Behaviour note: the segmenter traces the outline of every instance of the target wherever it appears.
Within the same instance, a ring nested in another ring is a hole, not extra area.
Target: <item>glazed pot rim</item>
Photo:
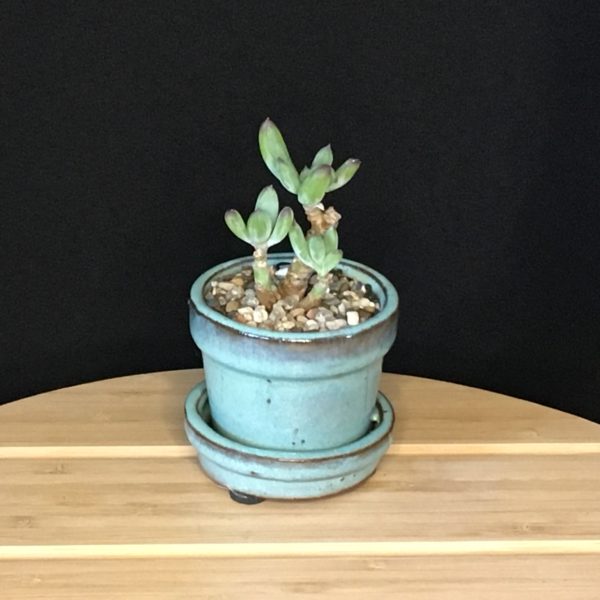
[[[317,340],[327,340],[349,338],[353,338],[361,333],[393,321],[396,316],[398,308],[398,295],[394,286],[385,276],[373,269],[361,263],[343,258],[340,264],[341,268],[356,272],[353,276],[360,280],[360,274],[364,273],[366,279],[371,279],[376,281],[383,291],[382,308],[376,315],[357,325],[329,331],[293,332],[262,329],[237,322],[209,306],[205,301],[203,291],[208,283],[222,272],[236,266],[242,267],[252,265],[253,256],[244,256],[227,261],[214,266],[198,277],[191,287],[189,303],[191,309],[216,324],[238,334],[257,339],[274,340],[282,342],[307,343]],[[268,262],[272,264],[292,260],[294,253],[274,253],[268,256]]]

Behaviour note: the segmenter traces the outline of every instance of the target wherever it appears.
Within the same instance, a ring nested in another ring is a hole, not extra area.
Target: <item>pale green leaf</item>
[[[310,256],[304,233],[298,223],[294,222],[291,227],[289,233],[289,238],[294,252],[299,259],[310,266]]]
[[[325,243],[321,235],[314,235],[308,238],[308,247],[310,255],[315,265],[321,265],[326,255],[326,250]]]
[[[311,170],[302,182],[298,194],[298,198],[301,204],[308,206],[312,206],[318,204],[322,200],[330,185],[334,174],[333,169],[327,165],[322,165]]]
[[[246,225],[241,215],[237,210],[232,209],[225,212],[225,221],[230,230],[239,238],[246,242],[249,242]]]
[[[300,184],[310,172],[310,168],[306,166],[305,166],[300,173],[299,176]]]
[[[323,165],[327,165],[331,166],[333,162],[333,154],[330,143],[319,150],[316,154],[314,158],[312,163],[312,167]]]
[[[357,159],[348,159],[336,170],[332,182],[329,187],[328,191],[332,191],[338,189],[350,181],[350,180],[358,170],[361,164],[361,161]]]
[[[279,203],[277,194],[272,185],[270,185],[262,189],[257,198],[255,210],[261,210],[268,214],[271,220],[271,226],[275,225],[279,210]]]
[[[251,242],[256,246],[260,246],[265,245],[271,233],[272,229],[271,221],[269,215],[265,212],[261,210],[256,210],[248,217],[247,228],[248,236]]]
[[[259,146],[262,157],[266,165],[269,169],[280,181],[287,190],[293,193],[297,193],[299,185],[299,179],[297,171],[294,166],[283,138],[279,130],[276,126],[270,119],[266,119],[262,124],[259,130]]]
[[[338,235],[336,227],[330,227],[323,233],[323,239],[325,243],[326,251],[328,253],[334,252],[338,246]]]
[[[279,243],[287,236],[294,220],[294,215],[292,210],[290,207],[286,207],[280,212],[267,243],[269,247]]]
[[[322,264],[323,272],[319,274],[324,276],[332,270],[337,267],[343,256],[342,250],[336,250],[326,256]]]

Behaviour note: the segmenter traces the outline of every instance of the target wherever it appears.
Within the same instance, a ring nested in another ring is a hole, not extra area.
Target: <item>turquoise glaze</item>
[[[357,441],[332,450],[314,451],[291,451],[256,449],[238,443],[222,436],[211,427],[208,400],[204,383],[200,383],[189,392],[185,405],[185,427],[188,438],[197,451],[202,468],[213,481],[231,490],[260,499],[301,499],[328,496],[353,488],[371,475],[390,444],[393,415],[392,406],[382,393],[378,394],[376,416],[369,431]]]
[[[256,449],[311,452],[333,449],[353,443],[365,436],[372,424],[383,357],[392,345],[396,335],[398,298],[395,289],[387,279],[375,271],[356,262],[343,260],[340,266],[346,274],[370,285],[380,302],[381,312],[360,325],[327,332],[278,332],[260,329],[235,322],[207,305],[202,292],[212,279],[233,275],[243,267],[251,265],[251,257],[226,262],[204,273],[192,286],[190,298],[190,328],[193,339],[202,352],[211,417],[211,426],[217,433],[231,441]],[[270,257],[271,265],[291,261],[292,254],[275,254]]]

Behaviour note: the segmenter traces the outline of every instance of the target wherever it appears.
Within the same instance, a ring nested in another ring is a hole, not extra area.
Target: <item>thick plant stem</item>
[[[306,207],[305,211],[307,218],[311,225],[309,236],[314,234],[318,235],[323,233],[331,227],[335,227],[341,218],[341,215],[332,207],[330,207],[325,210],[322,204],[311,207]]]
[[[267,262],[267,253],[266,248],[259,247],[254,250],[253,257],[254,257],[253,268],[256,295],[260,303],[269,311],[278,298],[276,287],[273,281],[270,269]]]
[[[313,272],[313,270],[297,258],[294,258],[285,277],[279,286],[279,291],[282,297],[294,296],[295,295],[301,298],[305,295],[309,279]]]
[[[286,276],[279,286],[279,291],[283,297],[297,295],[301,298],[305,296],[309,280],[314,271],[306,265],[299,258],[294,258]],[[323,233],[331,227],[335,226],[342,217],[332,206],[325,210],[322,204],[309,207],[305,207],[305,213],[308,220],[311,225],[308,235],[319,235]]]
[[[307,310],[319,305],[323,297],[329,288],[329,280],[328,276],[318,276],[318,280],[313,286],[309,293],[305,296],[299,304],[298,306]]]

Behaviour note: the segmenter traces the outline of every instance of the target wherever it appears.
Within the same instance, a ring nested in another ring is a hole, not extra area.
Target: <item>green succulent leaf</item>
[[[336,227],[331,227],[325,231],[323,235],[323,239],[325,243],[326,251],[328,254],[334,252],[338,247],[338,243],[339,239]]]
[[[292,248],[297,257],[303,262],[311,267],[311,260],[306,239],[303,231],[298,223],[294,222],[291,227],[289,233],[289,237]]]
[[[232,209],[225,212],[225,221],[227,225],[234,235],[239,238],[246,242],[250,242],[248,235],[246,225],[241,215],[237,210]]]
[[[340,188],[350,181],[361,165],[361,161],[357,159],[348,159],[335,171],[335,175],[329,188],[328,191],[332,191]]]
[[[318,204],[323,198],[330,186],[334,175],[333,169],[328,165],[322,165],[310,170],[302,182],[298,191],[298,198],[301,204],[308,206],[312,206]]]
[[[286,145],[280,131],[270,119],[266,119],[262,124],[259,130],[259,146],[262,157],[269,170],[276,176],[284,187],[292,193],[297,193],[299,186],[299,178],[298,173],[291,159]]]
[[[335,250],[334,252],[327,254],[322,264],[322,271],[317,273],[323,277],[332,270],[337,267],[343,256],[343,252],[340,250]]]
[[[289,164],[284,162],[279,162],[277,167],[278,171],[275,175],[277,176],[280,182],[285,189],[293,194],[297,193],[300,185],[299,176],[296,169],[293,164]]]
[[[310,168],[306,166],[305,166],[300,173],[299,176],[300,183],[304,180],[310,171]]]
[[[272,229],[272,225],[270,217],[267,213],[261,210],[255,210],[249,217],[247,223],[247,229],[248,237],[255,247],[265,245],[271,234]]]
[[[275,223],[278,216],[279,208],[279,203],[277,193],[271,184],[261,190],[257,198],[255,209],[263,211],[269,215],[272,228]]]
[[[286,207],[281,210],[266,244],[270,247],[279,243],[287,236],[294,221],[294,215],[292,210],[290,207]]]
[[[331,166],[333,162],[333,154],[332,149],[330,143],[319,150],[316,154],[314,158],[312,163],[312,167],[323,165],[327,165]]]
[[[308,240],[308,247],[310,255],[315,266],[322,264],[326,256],[326,248],[325,243],[321,235],[312,235]]]

